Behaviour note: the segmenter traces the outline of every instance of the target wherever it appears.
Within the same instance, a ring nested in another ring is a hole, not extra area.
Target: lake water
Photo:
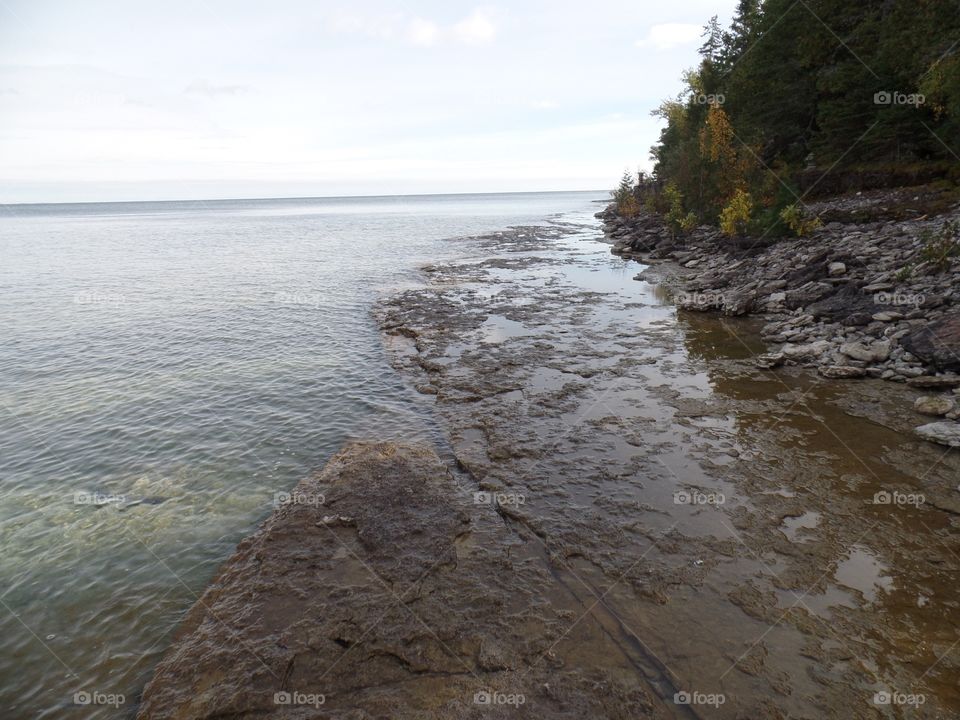
[[[136,696],[181,619],[235,545],[271,511],[275,497],[321,466],[345,440],[354,437],[433,439],[435,432],[389,364],[370,311],[378,296],[414,281],[417,266],[471,252],[466,236],[568,214],[589,218],[604,193],[523,194],[15,206],[0,206],[0,513],[0,635],[0,706],[8,718],[123,717],[133,713]]]

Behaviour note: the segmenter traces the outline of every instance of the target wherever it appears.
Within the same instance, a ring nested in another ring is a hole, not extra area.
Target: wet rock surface
[[[835,383],[779,354],[756,364],[767,348],[756,321],[678,313],[665,288],[632,279],[638,270],[653,280],[657,272],[611,256],[587,218],[460,240],[469,259],[425,269],[423,286],[387,297],[376,312],[395,364],[408,379],[412,395],[431,409],[449,441],[449,462],[441,462],[432,449],[373,443],[349,445],[318,476],[304,480],[253,536],[243,542],[193,609],[143,695],[139,718],[667,718],[776,719],[945,718],[960,715],[960,628],[959,452],[914,436],[914,425],[932,420],[913,411],[914,401],[931,391],[867,378]],[[861,369],[853,357],[824,367]],[[797,358],[832,353],[817,345]]]
[[[821,377],[846,380],[854,372],[836,370],[856,362],[870,377],[902,383],[926,378],[930,389],[950,389],[937,381],[960,370],[960,210],[953,195],[930,188],[902,188],[858,193],[808,204],[808,211],[819,216],[826,225],[803,238],[727,238],[714,228],[704,226],[683,237],[671,237],[660,216],[648,213],[626,220],[609,208],[599,214],[615,253],[663,264],[658,275],[672,289],[678,308],[694,312],[719,312],[725,315],[759,314],[767,321],[761,333],[774,353],[782,353],[785,363],[820,369]],[[918,207],[937,208],[930,217]],[[777,367],[762,359],[759,366]],[[888,218],[890,208],[901,209]]]
[[[669,717],[753,718],[944,718],[960,714],[960,627],[959,453],[916,437],[914,427],[931,419],[913,411],[915,399],[931,392],[866,377],[840,384],[813,372],[822,363],[835,377],[859,376],[869,362],[840,353],[841,345],[860,342],[871,358],[885,353],[887,336],[849,337],[835,343],[805,332],[792,336],[794,351],[763,357],[762,322],[676,312],[665,287],[632,280],[664,278],[664,268],[646,268],[612,257],[598,241],[598,227],[582,221],[469,239],[473,260],[429,268],[426,285],[386,299],[377,313],[395,363],[446,429],[457,463],[479,490],[524,500],[500,506],[500,516],[529,550],[540,555],[554,577],[585,603],[602,598],[577,625],[599,628],[645,657],[646,675]],[[558,667],[588,670],[603,654],[564,639],[553,648]]]
[[[222,718],[497,718],[669,717],[653,684],[664,682],[630,642],[593,623],[580,623],[594,597],[565,589],[539,554],[502,518],[495,500],[476,503],[473,492],[427,448],[386,443],[356,443],[337,454],[318,477],[303,481],[254,535],[244,541],[191,612],[180,635],[145,689],[138,718],[204,719]],[[562,642],[583,647],[565,663],[553,649]]]

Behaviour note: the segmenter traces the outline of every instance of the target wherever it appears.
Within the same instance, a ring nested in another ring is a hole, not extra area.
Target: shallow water
[[[528,545],[538,546],[567,590],[582,601],[584,622],[597,622],[616,638],[662,700],[665,716],[849,718],[956,717],[960,711],[958,686],[960,547],[957,542],[960,455],[914,438],[913,427],[925,421],[911,409],[917,391],[880,381],[829,382],[802,368],[759,372],[752,359],[764,351],[756,322],[677,312],[662,289],[632,279],[641,266],[611,256],[590,216],[567,216],[577,231],[559,238],[546,227],[539,247],[513,236],[486,239],[487,263],[438,268],[424,289],[399,297],[387,310],[386,328],[404,328],[390,343],[398,364],[420,386],[433,385],[425,400],[442,419],[458,459],[483,489],[523,494],[526,504],[509,512],[509,521]],[[549,645],[563,667],[593,672],[611,661],[605,649],[570,642]],[[724,694],[725,706],[693,709],[673,701],[677,690]],[[486,298],[478,303],[474,288],[483,286]]]
[[[0,346],[0,526],[1,632],[0,705],[15,717],[116,717],[131,713],[138,693],[179,621],[236,543],[271,511],[275,497],[318,468],[348,437],[435,439],[437,431],[388,363],[369,309],[381,294],[415,281],[418,264],[471,254],[471,242],[450,240],[575,210],[593,212],[598,193],[541,194],[20,206],[0,206],[0,319],[4,341]],[[73,707],[76,692],[125,697],[123,704]]]

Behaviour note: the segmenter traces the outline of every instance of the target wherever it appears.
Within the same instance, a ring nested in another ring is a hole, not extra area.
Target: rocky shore
[[[762,333],[771,350],[756,357],[757,366],[771,370],[786,364],[813,368],[825,379],[877,378],[905,384],[924,393],[915,399],[916,412],[936,419],[916,429],[921,437],[952,447],[960,446],[960,303],[960,207],[949,208],[933,218],[908,210],[931,202],[929,190],[905,189],[874,191],[818,202],[809,209],[829,221],[805,238],[728,238],[712,227],[703,226],[682,237],[673,237],[661,216],[647,212],[630,219],[620,217],[612,206],[599,214],[615,253],[653,265],[637,279],[652,279],[669,286],[681,311],[718,313],[727,316],[757,315],[767,321]]]
[[[764,351],[749,320],[677,313],[656,286],[636,282],[600,240],[597,225],[580,219],[456,240],[471,246],[470,258],[424,268],[423,284],[386,297],[374,312],[393,363],[444,431],[446,463],[426,447],[367,442],[348,445],[316,476],[305,479],[226,563],[189,615],[143,694],[139,719],[610,718],[867,720],[900,718],[899,709],[876,699],[894,693],[924,700],[910,715],[932,720],[960,713],[956,653],[960,455],[913,438],[900,410],[913,392],[905,383],[825,383],[798,365],[770,373],[753,362]]]
[[[252,536],[243,541],[190,612],[176,640],[143,693],[138,720],[323,719],[583,718],[668,717],[650,684],[637,679],[629,657],[603,629],[586,624],[571,629],[585,609],[558,585],[542,557],[529,553],[499,515],[495,503],[475,502],[474,487],[463,486],[429,448],[388,443],[353,443],[332,458],[320,475],[303,481]],[[586,667],[558,667],[553,646],[567,636],[600,652]]]

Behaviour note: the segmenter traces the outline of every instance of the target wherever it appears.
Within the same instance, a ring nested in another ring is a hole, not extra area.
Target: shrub
[[[667,207],[666,222],[674,237],[679,234],[688,232],[696,227],[698,220],[694,212],[684,212],[683,194],[676,185],[671,183],[664,188],[664,194]]]
[[[622,177],[619,185],[612,193],[618,214],[628,218],[636,216],[640,209],[640,205],[636,195],[633,177],[629,171],[625,171]]]
[[[937,272],[944,272],[950,268],[954,257],[960,256],[960,224],[947,222],[937,235],[928,230],[920,234],[924,244],[920,253],[922,260],[929,263]]]
[[[618,214],[625,218],[632,218],[639,214],[641,206],[637,198],[632,193],[617,203],[617,210]]]
[[[722,211],[720,217],[721,230],[727,235],[732,237],[745,234],[748,225],[750,221],[753,209],[753,200],[750,194],[741,189],[737,189],[729,203]]]
[[[818,217],[808,217],[804,208],[800,203],[796,203],[785,208],[780,212],[779,217],[788,228],[798,237],[802,237],[809,234],[823,225]]]

